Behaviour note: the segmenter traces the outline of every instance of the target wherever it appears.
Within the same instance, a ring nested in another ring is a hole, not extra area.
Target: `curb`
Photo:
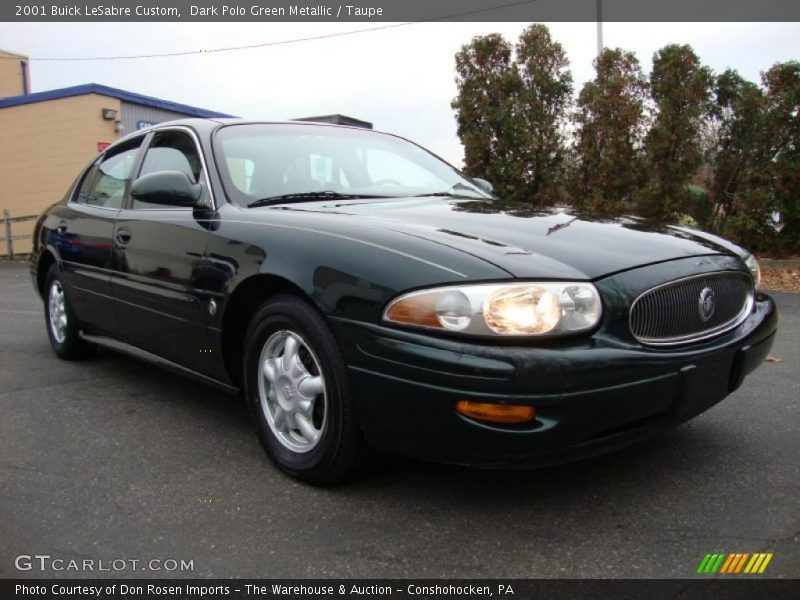
[[[782,269],[800,269],[800,258],[788,259],[779,259],[757,258],[759,264],[761,268]]]

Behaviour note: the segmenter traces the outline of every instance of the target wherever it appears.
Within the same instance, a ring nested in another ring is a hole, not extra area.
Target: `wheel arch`
[[[221,340],[223,360],[230,380],[237,385],[241,385],[241,375],[243,356],[242,350],[247,326],[252,316],[268,297],[281,293],[289,293],[302,299],[319,312],[319,307],[308,294],[300,286],[288,279],[279,275],[264,273],[258,273],[250,276],[239,283],[226,301],[221,322]]]
[[[44,286],[47,273],[52,265],[56,264],[60,266],[61,262],[57,252],[49,245],[43,249],[37,261],[36,270],[36,287],[40,297],[44,298]]]

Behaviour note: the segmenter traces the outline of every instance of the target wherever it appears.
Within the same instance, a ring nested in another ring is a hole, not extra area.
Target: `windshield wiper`
[[[477,200],[486,199],[485,197],[476,195],[475,196],[462,194],[452,191],[442,191],[440,192],[434,192],[418,194],[413,195],[412,197],[448,197],[462,199],[466,199]]]
[[[412,197],[448,197],[466,199],[484,199],[485,197],[476,189],[465,184],[458,182],[451,187],[450,190],[427,193],[416,194]],[[476,196],[461,194],[458,191],[466,191],[476,193]]]
[[[330,199],[359,199],[384,198],[388,196],[356,194],[348,194],[331,191],[310,191],[308,192],[303,192],[279,195],[260,199],[252,202],[247,205],[248,208],[290,203]]]

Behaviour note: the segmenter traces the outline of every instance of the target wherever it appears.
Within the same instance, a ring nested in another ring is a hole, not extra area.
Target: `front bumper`
[[[710,341],[681,349],[656,350],[598,335],[545,347],[488,345],[441,338],[343,319],[331,318],[335,334],[340,340],[367,443],[380,450],[441,461],[489,466],[557,464],[608,451],[648,437],[702,413],[734,391],[768,354],[777,330],[777,315],[773,299],[759,293],[752,313],[742,325]],[[458,399],[535,406],[537,418],[521,427],[479,423],[456,413],[454,406]]]

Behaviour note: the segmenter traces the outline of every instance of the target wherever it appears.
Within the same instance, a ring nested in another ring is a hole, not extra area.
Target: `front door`
[[[208,231],[202,218],[207,213],[201,209],[168,207],[145,203],[129,197],[117,218],[113,241],[114,251],[112,286],[120,321],[124,326],[126,340],[141,348],[189,368],[200,369],[207,360],[206,326],[204,297],[197,283],[206,249]],[[139,176],[161,171],[178,171],[186,173],[193,182],[203,182],[204,200],[208,199],[209,191],[198,146],[192,133],[184,128],[157,130],[152,136],[141,164]]]

